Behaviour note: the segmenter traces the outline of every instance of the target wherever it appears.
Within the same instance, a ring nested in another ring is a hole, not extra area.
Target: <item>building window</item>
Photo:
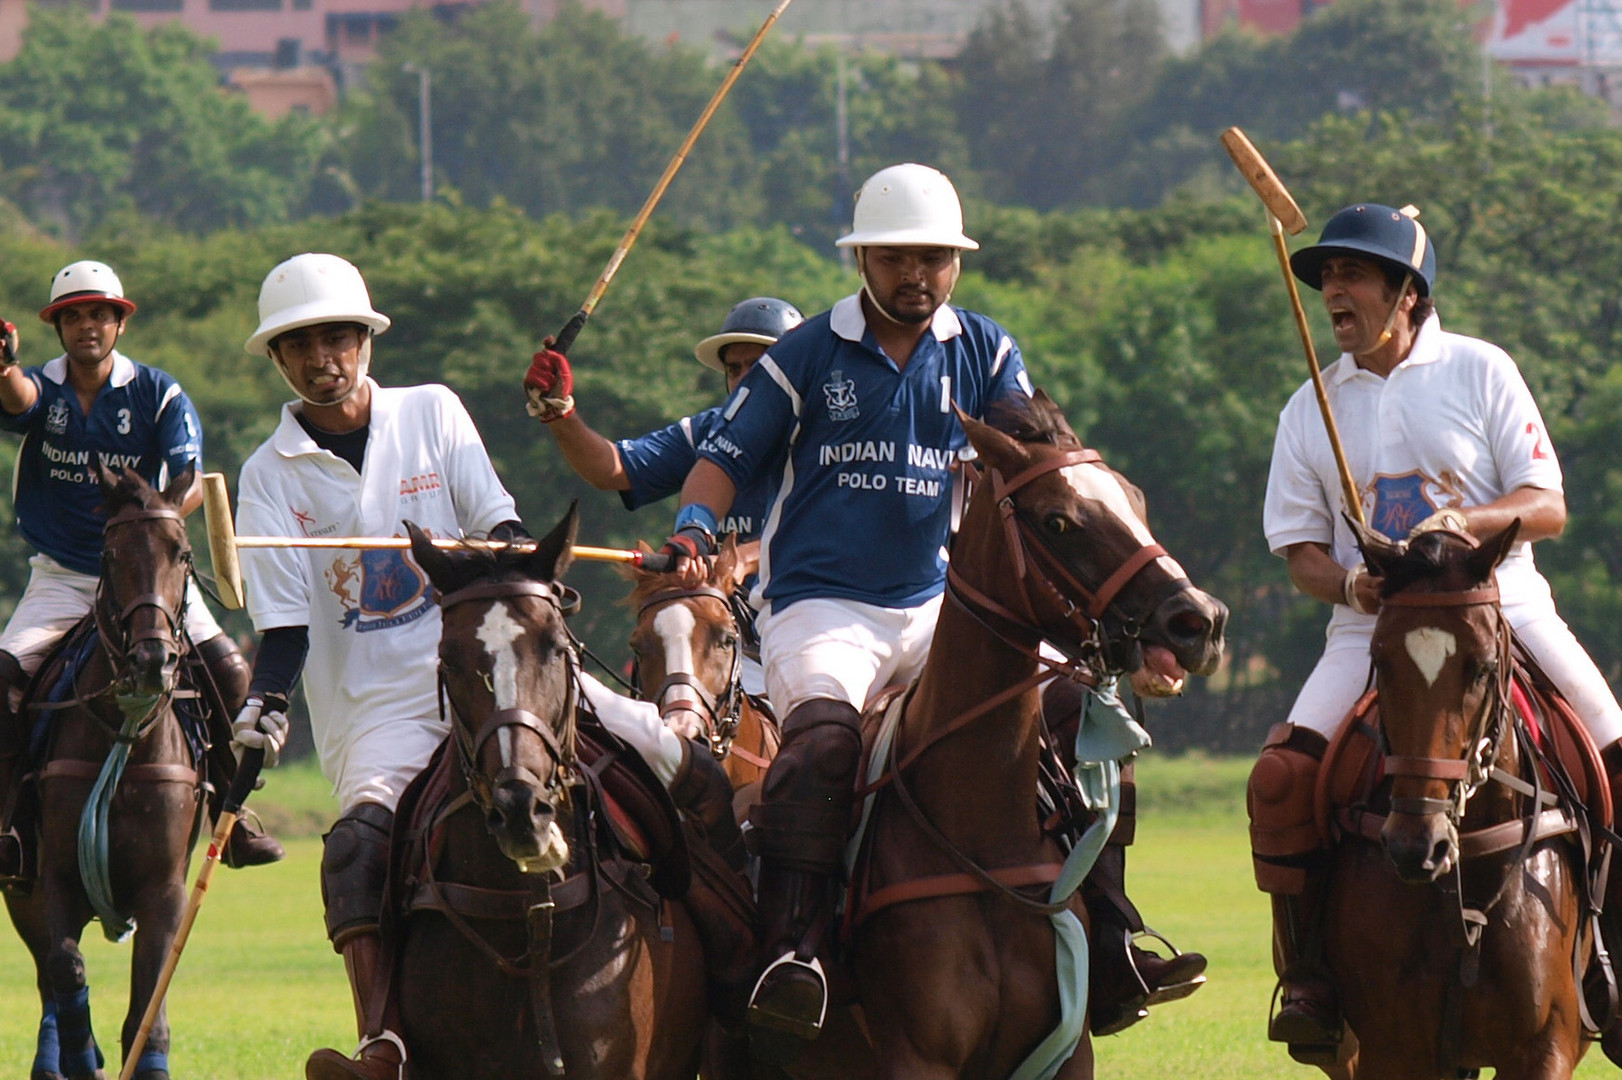
[[[112,10],[131,12],[179,12],[183,10],[183,0],[112,0],[111,5]]]
[[[312,0],[294,0],[292,5],[294,10],[303,11],[311,10],[312,6]]]
[[[282,11],[282,0],[209,0],[209,9],[216,11]]]
[[[79,9],[91,12],[97,12],[101,9],[100,0],[34,0],[40,7],[50,9]]]

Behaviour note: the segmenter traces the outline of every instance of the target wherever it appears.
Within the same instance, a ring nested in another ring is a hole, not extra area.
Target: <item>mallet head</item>
[[[1222,133],[1221,140],[1235,165],[1264,204],[1290,235],[1297,235],[1306,229],[1306,218],[1293,198],[1264,158],[1238,127],[1231,127]]]

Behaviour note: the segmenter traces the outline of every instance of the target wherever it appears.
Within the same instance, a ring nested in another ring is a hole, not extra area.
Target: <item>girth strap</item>
[[[125,767],[123,774],[123,783],[162,783],[171,782],[195,785],[198,781],[198,774],[195,769],[181,763],[144,763]],[[47,763],[38,774],[40,779],[71,779],[94,783],[100,773],[103,763],[74,759],[54,759]]]
[[[991,890],[992,886],[966,872],[910,880],[881,888],[866,896],[851,926],[857,926],[879,911],[896,904],[955,895],[970,895]],[[990,869],[985,873],[997,883],[1011,889],[1050,884],[1057,881],[1063,866],[1059,862]]]

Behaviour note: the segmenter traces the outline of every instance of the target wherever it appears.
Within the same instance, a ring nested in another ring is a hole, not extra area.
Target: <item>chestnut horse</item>
[[[568,592],[557,582],[570,562],[577,518],[574,508],[532,553],[440,550],[408,522],[413,554],[440,594],[443,624],[439,663],[451,734],[440,754],[455,756],[441,808],[423,835],[429,858],[419,881],[391,881],[394,907],[408,911],[396,968],[398,1019],[414,1079],[564,1076],[574,1080],[692,1080],[707,1016],[703,958],[694,929],[681,905],[662,902],[638,867],[606,850],[600,834],[606,815],[577,757],[576,650],[563,621]]]
[[[1062,1001],[1084,1002],[1087,984],[1085,943],[1073,965],[1056,955],[1056,938],[1075,945],[1086,915],[1076,889],[1090,859],[1060,871],[1067,852],[1038,815],[1042,730],[1040,685],[1055,672],[1088,681],[1142,669],[1169,684],[1216,669],[1222,650],[1226,608],[1194,587],[1145,527],[1133,490],[1077,439],[1054,404],[1040,392],[1022,415],[1006,418],[1010,434],[962,417],[983,470],[952,551],[947,588],[928,661],[904,708],[871,814],[865,856],[857,863],[848,945],[859,994],[883,1075],[892,1078],[1005,1078],[1016,1075],[1092,1076],[1092,1048],[1074,1009],[1061,1032]],[[1115,817],[1111,806],[1077,847],[1101,841]],[[1044,641],[1060,648],[1071,660],[1050,663],[1038,651]]]
[[[1511,633],[1499,606],[1494,570],[1514,542],[1519,522],[1483,540],[1437,530],[1400,545],[1362,529],[1358,533],[1370,571],[1386,580],[1370,648],[1384,741],[1389,813],[1375,840],[1348,836],[1335,849],[1325,906],[1325,956],[1352,1034],[1339,1065],[1325,1068],[1331,1075],[1425,1080],[1491,1067],[1501,1080],[1569,1078],[1584,1052],[1573,951],[1583,947],[1582,858],[1572,839],[1568,802],[1552,810],[1548,783],[1530,763],[1533,743],[1511,705]],[[1508,842],[1481,842],[1508,831]]]
[[[746,809],[782,738],[776,721],[765,702],[746,693],[742,685],[743,641],[735,606],[740,565],[735,538],[727,536],[704,581],[695,587],[683,586],[678,574],[631,569],[634,586],[630,601],[638,618],[629,641],[634,655],[638,693],[655,702],[666,717],[677,711],[689,713],[702,724],[703,731],[682,731],[684,735],[704,740],[721,761],[739,796],[739,806]]]
[[[84,656],[59,703],[53,703],[48,747],[39,774],[38,876],[30,894],[5,896],[9,913],[35,960],[46,1016],[30,1080],[101,1079],[104,1057],[93,1034],[80,936],[91,917],[99,917],[110,940],[134,933],[129,1004],[122,1030],[122,1047],[129,1049],[187,906],[185,876],[201,808],[197,750],[176,718],[173,706],[188,645],[183,631],[185,594],[193,564],[181,507],[194,475],[189,469],[160,493],[129,469],[116,477],[103,466],[97,468],[108,514],[91,637],[71,633],[63,651]],[[139,1080],[167,1079],[169,1030],[161,1007],[134,1075]],[[55,665],[49,660],[36,684],[47,690]]]

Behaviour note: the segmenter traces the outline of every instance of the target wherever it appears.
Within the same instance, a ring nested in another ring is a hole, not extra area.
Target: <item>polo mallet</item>
[[[223,606],[234,611],[243,607],[242,580],[238,552],[244,548],[301,548],[370,550],[381,549],[409,550],[411,543],[407,537],[323,537],[237,536],[230,510],[229,498],[223,474],[207,472],[203,479],[205,523],[218,596]],[[666,572],[673,569],[671,556],[654,552],[575,545],[570,549],[575,559],[624,563],[654,572]],[[434,538],[434,547],[450,550],[533,551],[537,545],[532,541],[507,542],[466,538],[462,539]]]
[[[627,230],[579,309],[557,334],[552,349],[565,355],[604,294],[655,208],[701,134],[771,28],[793,0],[779,0],[778,4],[757,31],[731,69],[666,167],[661,177]]]
[[[119,1080],[131,1080],[165,997],[223,851],[248,796],[253,790],[263,763],[264,748],[245,749],[232,784],[222,802],[218,820],[192,890],[182,919],[128,1053],[124,1059]]]
[[[1306,228],[1307,222],[1300,208],[1267,162],[1238,127],[1231,127],[1222,133],[1221,140],[1233,162],[1265,206],[1275,250],[1289,295],[1298,332],[1307,360],[1316,396],[1336,462],[1348,512],[1361,525],[1366,525],[1360,497],[1351,474],[1324,384],[1311,334],[1290,264],[1285,232],[1295,236]]]

